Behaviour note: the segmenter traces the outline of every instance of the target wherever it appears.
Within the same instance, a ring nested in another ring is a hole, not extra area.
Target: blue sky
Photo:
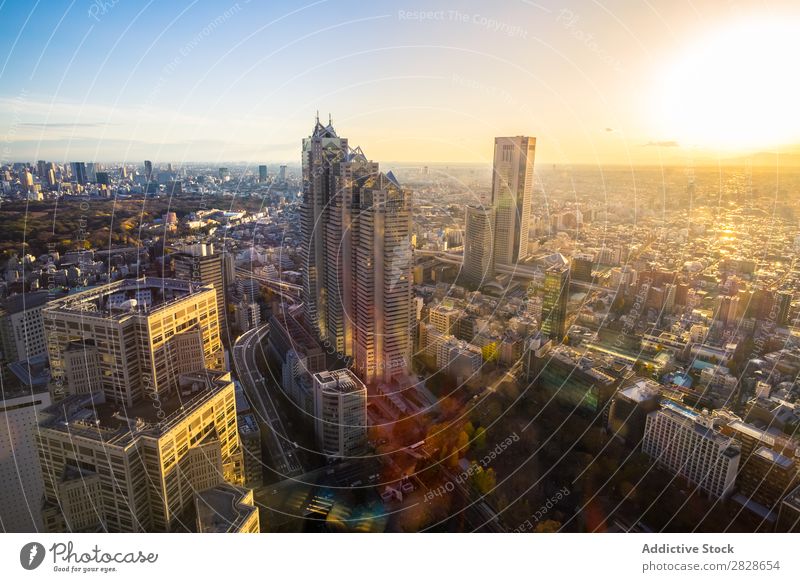
[[[662,6],[625,2],[364,2],[333,0],[310,2],[85,0],[24,2],[0,0],[0,136],[0,162],[41,159],[138,160],[144,157],[167,161],[204,160],[298,161],[300,139],[310,131],[317,108],[325,119],[330,111],[337,129],[378,160],[451,161],[487,161],[495,135],[536,134],[541,159],[557,162],[647,162],[718,153],[719,145],[710,140],[695,150],[705,135],[684,130],[698,125],[691,119],[667,124],[656,106],[666,72],[686,49],[755,14],[797,23],[793,2],[677,2]],[[671,108],[685,111],[680,92]]]

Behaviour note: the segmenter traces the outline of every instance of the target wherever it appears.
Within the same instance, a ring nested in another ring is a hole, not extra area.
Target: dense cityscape
[[[798,173],[745,160],[721,166],[612,167],[537,164],[537,137],[498,137],[486,146],[493,164],[388,164],[373,160],[337,125],[316,115],[291,164],[209,164],[19,161],[0,166],[1,345],[0,523],[7,532],[671,532],[790,532],[800,530],[800,302]]]

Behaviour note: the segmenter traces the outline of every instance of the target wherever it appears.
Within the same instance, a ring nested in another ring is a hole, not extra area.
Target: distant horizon
[[[413,163],[491,163],[493,136],[536,135],[538,164],[638,165],[709,164],[765,150],[791,151],[800,145],[800,79],[792,73],[800,46],[800,4],[786,0],[776,0],[766,12],[760,3],[746,1],[726,8],[711,0],[666,4],[656,10],[645,3],[625,7],[623,19],[608,8],[570,0],[556,4],[511,1],[494,7],[472,0],[435,8],[417,0],[399,6],[320,0],[299,6],[289,2],[238,2],[224,7],[209,0],[182,1],[160,5],[114,2],[77,6],[67,3],[3,3],[0,27],[0,135],[0,165],[12,159],[95,160],[103,159],[298,160],[301,140],[311,132],[316,112],[326,121],[330,113],[338,133],[364,148],[369,159]]]

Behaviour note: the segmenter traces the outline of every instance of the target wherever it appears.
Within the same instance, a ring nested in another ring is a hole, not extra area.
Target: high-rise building
[[[244,482],[245,486],[260,486],[263,481],[263,467],[261,445],[261,433],[256,418],[251,412],[247,414],[242,414],[238,415],[239,436],[242,448],[243,458]]]
[[[495,213],[493,208],[469,205],[466,208],[466,219],[464,249],[463,274],[466,283],[477,288],[483,283],[491,280],[494,276],[494,239]]]
[[[411,362],[414,317],[412,302],[412,254],[410,242],[411,222],[411,193],[401,187],[390,171],[365,177],[354,190],[354,197],[358,202],[355,207],[353,224],[355,253],[352,272],[355,304],[351,313],[354,318],[354,368],[366,382],[388,381],[405,375]]]
[[[577,254],[572,258],[571,265],[571,277],[577,281],[592,282],[592,273],[594,262],[594,257],[590,254]]]
[[[308,322],[317,329],[321,339],[329,343],[338,353],[352,355],[352,333],[349,319],[345,317],[344,309],[352,303],[352,278],[344,275],[350,272],[352,264],[352,202],[341,187],[341,163],[347,163],[350,155],[347,138],[339,137],[331,125],[323,126],[318,119],[311,137],[303,139],[303,200],[301,210],[302,249],[304,254],[304,300]]]
[[[279,165],[279,170],[278,181],[281,182],[285,182],[286,180],[286,176],[287,166],[285,165],[281,165],[280,167]]]
[[[222,342],[226,345],[228,344],[227,310],[226,303],[226,285],[223,261],[223,253],[216,252],[213,244],[198,243],[193,245],[185,246],[182,251],[173,255],[175,278],[201,284],[205,286],[213,285],[215,291],[217,304],[217,314]]]
[[[301,214],[304,260],[304,300],[307,321],[318,333],[321,340],[341,355],[352,357],[357,371],[367,383],[404,374],[410,359],[412,314],[411,301],[411,224],[410,193],[401,187],[393,175],[380,173],[378,164],[368,160],[360,149],[351,150],[346,139],[339,137],[330,123],[324,127],[318,120],[311,137],[303,140],[303,200]]]
[[[132,407],[109,401],[102,392],[71,395],[62,402],[43,410],[36,440],[44,483],[43,520],[47,531],[166,532],[181,528],[181,515],[194,504],[195,493],[229,482],[239,484],[243,478],[233,383],[229,373],[205,371],[181,375],[177,387],[153,400],[147,399]]]
[[[28,192],[34,191],[34,182],[33,177],[31,173],[28,169],[24,169],[19,172],[20,187],[24,190]]]
[[[87,173],[86,164],[83,162],[72,162],[71,165],[72,173],[73,177],[78,184],[82,185],[86,185],[88,181],[88,177]]]
[[[512,265],[525,259],[528,254],[528,238],[534,180],[534,164],[536,139],[532,137],[495,137],[493,169],[492,200],[495,211],[494,252],[494,264]]]
[[[316,435],[320,451],[328,457],[337,458],[347,457],[363,453],[367,436],[367,391],[365,385],[348,369],[319,372],[313,375],[315,401],[314,412]]]
[[[567,308],[570,280],[570,271],[568,266],[557,265],[549,268],[545,271],[544,288],[544,294],[542,306],[542,316],[541,329],[544,335],[560,342],[566,334]]]
[[[36,532],[42,530],[41,502],[43,491],[42,477],[34,439],[37,431],[37,419],[42,410],[50,405],[51,401],[46,385],[32,389],[27,387],[19,389],[11,390],[5,381],[0,399],[0,531],[11,532]]]
[[[146,182],[151,182],[153,177],[153,163],[149,160],[144,160],[144,174]]]
[[[715,429],[710,418],[671,402],[663,409],[651,412],[647,416],[642,444],[642,452],[648,455],[659,465],[682,476],[713,496],[724,497],[730,493],[735,482],[741,455],[739,443],[733,439],[725,436]]]
[[[14,295],[5,300],[0,307],[0,347],[2,347],[2,360],[7,363],[11,363],[22,360],[29,360],[47,351],[42,315],[42,311],[48,299],[52,298],[46,290],[30,293],[22,293]]]
[[[268,170],[266,165],[259,165],[258,172],[259,170],[259,177],[258,181],[262,183],[266,182],[268,177]]]
[[[96,182],[96,177],[97,171],[102,170],[102,165],[98,163],[92,162],[88,162],[86,165],[86,177],[88,182]]]
[[[70,374],[70,369],[92,369],[87,362],[99,362],[100,384],[107,400],[131,406],[143,400],[150,403],[175,389],[181,374],[204,369],[221,369],[223,358],[217,314],[217,300],[214,288],[189,281],[148,278],[122,280],[51,301],[42,311],[55,400],[69,394],[84,394],[96,384],[98,377],[80,375],[80,379]],[[76,360],[70,359],[77,352]]]
[[[429,320],[436,330],[443,334],[448,335],[453,334],[453,328],[458,318],[464,315],[463,311],[445,303],[440,303],[430,308],[429,313]]]

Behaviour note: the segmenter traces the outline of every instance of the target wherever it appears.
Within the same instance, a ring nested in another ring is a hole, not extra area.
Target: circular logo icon
[[[20,562],[23,568],[27,570],[33,570],[40,566],[44,559],[46,552],[44,547],[42,544],[35,542],[30,542],[23,546],[20,552]]]

